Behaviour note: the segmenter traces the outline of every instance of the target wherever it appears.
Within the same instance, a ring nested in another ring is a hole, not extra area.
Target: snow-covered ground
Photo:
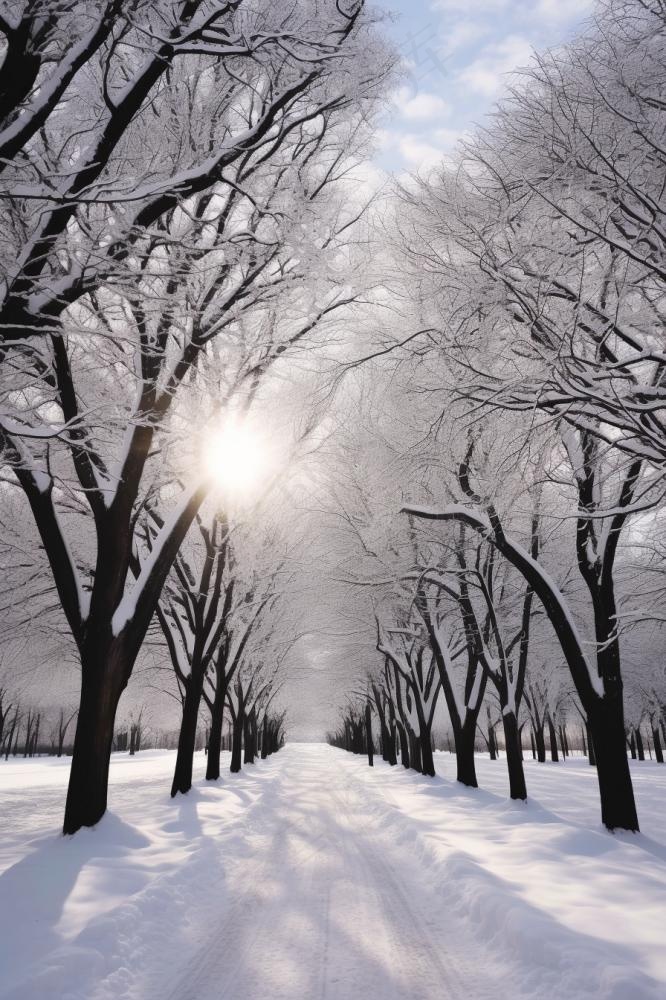
[[[210,787],[202,780],[204,757],[198,755],[196,789],[173,802],[167,795],[174,754],[158,751],[113,757],[109,814],[96,829],[67,839],[58,835],[68,763],[49,759],[0,763],[0,997],[19,1000],[297,1000],[371,998],[375,1000],[518,1000],[526,998],[557,1000],[663,1000],[666,994],[666,768],[648,762],[633,766],[643,834],[610,836],[599,824],[595,773],[581,760],[557,765],[526,762],[530,804],[514,804],[505,799],[504,763],[478,759],[481,791],[466,790],[451,781],[452,763],[447,754],[437,754],[438,779],[430,780],[379,762],[371,771],[363,760],[326,746],[293,744],[269,760]]]

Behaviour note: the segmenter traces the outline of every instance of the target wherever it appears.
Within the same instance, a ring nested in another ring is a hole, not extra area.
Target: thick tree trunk
[[[527,795],[520,741],[520,733],[515,714],[505,709],[502,716],[505,739],[510,790],[510,797],[514,799],[525,800]]]
[[[657,762],[663,764],[664,760],[663,749],[659,730],[658,726],[653,726],[652,731],[654,745],[655,755]]]
[[[220,776],[220,757],[222,746],[222,734],[224,715],[224,704],[227,690],[216,691],[211,711],[211,722],[206,771],[205,779],[211,781],[218,780]]]
[[[635,801],[625,746],[625,733],[622,700],[604,698],[587,714],[595,753],[601,801],[602,822],[610,830],[618,828],[635,831],[639,830]]]
[[[457,769],[456,780],[469,787],[478,787],[475,765],[474,750],[476,727],[474,718],[474,724],[470,720],[455,733],[456,765]],[[490,739],[491,734],[489,730],[489,748],[492,759],[496,759],[494,748],[494,739]]]
[[[63,830],[64,834],[73,834],[83,827],[94,826],[103,816],[107,807],[108,777],[117,705],[125,685],[123,678],[129,674],[122,659],[122,650],[117,647],[104,651],[94,648],[89,657],[82,657],[82,678],[79,708],[66,803]]]
[[[244,713],[241,706],[239,706],[238,713],[233,725],[232,748],[232,752],[230,768],[230,773],[237,773],[241,771],[242,742],[242,738],[244,726]]]
[[[422,767],[421,750],[419,738],[414,733],[411,729],[408,731],[410,767],[416,771],[422,774]]]
[[[429,732],[425,732],[420,737],[421,770],[424,775],[434,777],[435,775],[435,768],[431,740]]]
[[[387,726],[383,730],[383,739],[382,741],[383,757],[391,766],[395,766],[397,762],[395,740],[395,732]]]
[[[191,674],[187,682],[180,729],[178,747],[171,792],[171,797],[175,797],[178,793],[185,794],[189,791],[192,785],[193,757],[195,749],[199,709],[201,700],[203,684],[203,676],[199,677],[199,672]]]

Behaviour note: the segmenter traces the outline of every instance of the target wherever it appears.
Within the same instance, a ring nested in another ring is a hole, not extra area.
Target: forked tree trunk
[[[525,800],[527,795],[520,741],[520,733],[515,714],[504,709],[503,716],[503,724],[505,739],[510,790],[510,797],[514,799]]]

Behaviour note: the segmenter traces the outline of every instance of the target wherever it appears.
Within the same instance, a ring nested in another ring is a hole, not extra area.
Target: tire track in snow
[[[449,923],[441,924],[443,906],[414,863],[392,845],[390,829],[384,829],[367,802],[367,788],[339,756],[326,753],[327,748],[286,748],[265,792],[253,808],[242,856],[226,863],[237,870],[229,885],[230,903],[221,907],[219,921],[172,988],[169,1000],[235,1000],[241,994],[249,1000],[291,1000],[295,997],[346,1000],[365,993],[383,1000],[453,1000],[463,994],[482,1000],[498,997],[464,958],[469,946]],[[427,920],[426,911],[438,917]],[[438,922],[437,937],[431,926]]]

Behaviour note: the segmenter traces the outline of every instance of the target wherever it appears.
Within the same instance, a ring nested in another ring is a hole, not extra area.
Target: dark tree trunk
[[[421,770],[424,775],[434,777],[435,775],[435,768],[430,733],[427,731],[420,736]]]
[[[410,729],[408,732],[410,763],[411,768],[418,772],[422,773],[422,766],[420,742],[412,730]]]
[[[653,726],[652,731],[655,754],[657,762],[662,764],[664,763],[663,746],[662,748],[661,738],[658,726]]]
[[[557,735],[555,726],[550,715],[548,715],[549,745],[550,744],[551,761],[555,762],[559,762],[559,756],[557,744]]]
[[[261,758],[262,760],[266,759],[269,754],[268,739],[268,728],[267,717],[268,716],[264,715],[262,730],[261,747]]]
[[[535,727],[534,736],[536,747],[536,752],[537,760],[542,763],[546,761],[546,750],[544,726],[542,725]]]
[[[82,678],[79,708],[66,803],[63,830],[64,834],[73,834],[82,827],[94,826],[103,816],[107,808],[108,776],[117,706],[125,684],[119,679],[130,674],[124,668],[121,651],[117,646],[109,651],[93,650],[89,661],[82,656]]]
[[[384,730],[384,734],[385,738],[383,742],[384,752],[384,759],[392,766],[397,765],[396,747],[395,734],[394,730],[386,726]]]
[[[588,758],[590,766],[596,766],[596,755],[592,733],[588,723],[586,723],[587,744],[588,750]]]
[[[256,719],[254,707],[246,718],[244,733],[245,742],[244,763],[249,764],[253,764],[256,756]]]
[[[520,733],[515,714],[504,709],[503,716],[503,724],[505,739],[510,790],[510,797],[514,799],[525,800],[527,795],[523,766],[522,753],[520,743]]]
[[[635,728],[635,739],[637,751],[638,759],[640,761],[645,761],[645,754],[643,741],[639,726]]]
[[[470,719],[463,725],[455,735],[456,768],[457,768],[456,780],[469,787],[478,787],[475,765],[474,751],[476,730],[475,719]],[[489,748],[491,759],[496,759],[494,747],[494,739],[491,728],[489,728]]]
[[[244,726],[244,714],[242,705],[239,705],[236,718],[233,723],[232,748],[232,752],[230,768],[231,773],[237,773],[241,771],[242,742],[242,738]]]
[[[599,700],[598,705],[589,714],[588,719],[596,760],[602,811],[602,821],[609,830],[619,828],[638,831],[639,827],[625,744],[625,732],[622,702],[605,698]]]
[[[184,794],[188,792],[192,786],[193,758],[196,741],[198,717],[203,685],[203,676],[200,671],[193,671],[187,681],[179,737],[178,747],[171,792],[171,797],[175,797],[179,793]]]
[[[215,695],[211,709],[211,723],[205,780],[218,780],[220,776],[220,757],[222,746],[222,735],[224,715],[224,706],[226,694],[226,688],[216,689]],[[218,684],[221,682],[218,677]]]
[[[488,722],[488,746],[490,759],[494,761],[498,758],[497,746],[495,736],[494,727]]]
[[[365,713],[365,721],[366,743],[368,759],[368,763],[370,767],[374,766],[373,756],[374,752],[372,732],[372,720],[370,704],[366,702]]]
[[[530,739],[531,747],[532,759],[536,759],[537,755],[536,750],[536,745],[534,731],[533,726],[530,730]]]

